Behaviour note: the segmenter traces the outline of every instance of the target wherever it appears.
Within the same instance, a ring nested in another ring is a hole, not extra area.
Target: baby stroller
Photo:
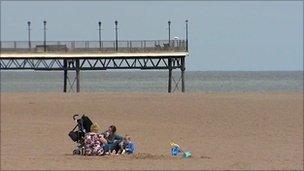
[[[83,115],[82,116],[82,117],[76,120],[76,119],[79,115],[77,115],[77,114],[73,116],[73,119],[77,121],[77,124],[69,134],[68,134],[71,139],[75,142],[77,143],[77,145],[76,149],[73,150],[73,155],[83,155],[85,154],[84,145],[84,137],[86,133],[90,132],[90,128],[92,124],[92,121],[87,116]]]

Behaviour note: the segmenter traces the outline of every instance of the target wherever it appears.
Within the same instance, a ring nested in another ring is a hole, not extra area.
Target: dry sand
[[[74,169],[129,169],[226,169],[303,169],[303,93],[297,93],[248,93],[186,94],[134,93],[86,93],[74,94],[52,93],[1,93],[1,169],[59,169],[63,170]],[[71,119],[74,113],[86,113],[94,121],[104,128],[112,124],[116,124],[121,134],[129,133],[137,144],[137,154],[129,156],[109,157],[71,156],[74,144],[67,135],[76,123]],[[174,140],[186,150],[190,150],[193,154],[192,159],[185,159],[170,157],[170,140]]]

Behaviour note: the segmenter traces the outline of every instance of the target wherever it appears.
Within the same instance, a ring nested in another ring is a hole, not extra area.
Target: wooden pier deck
[[[116,52],[108,53],[101,53],[103,52],[95,53],[97,52],[89,53],[81,52],[61,53],[57,53],[59,52],[53,53],[33,53],[23,52],[19,53],[5,52],[1,52],[0,54],[0,58],[4,59],[15,58],[23,59],[30,58],[42,59],[47,58],[126,58],[133,57],[142,58],[149,57],[147,58],[154,57],[180,57],[184,56],[185,57],[189,55],[189,53],[187,52],[147,52],[127,53],[118,53],[120,52],[114,53]]]

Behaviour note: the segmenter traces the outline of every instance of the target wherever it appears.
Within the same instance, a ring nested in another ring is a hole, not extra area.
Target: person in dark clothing
[[[104,151],[110,153],[114,152],[115,153],[120,149],[119,144],[119,143],[123,141],[123,137],[120,135],[116,133],[116,127],[113,125],[112,125],[108,127],[108,130],[102,133],[107,141],[107,144],[105,144],[104,149]]]

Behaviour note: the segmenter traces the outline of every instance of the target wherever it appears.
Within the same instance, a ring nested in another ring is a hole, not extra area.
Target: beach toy
[[[170,142],[171,147],[172,145],[171,151],[171,155],[174,156],[178,156],[181,152],[183,157],[184,158],[190,158],[192,155],[193,154],[189,151],[184,152],[179,145],[173,142]]]
[[[171,150],[171,154],[172,156],[176,156],[181,153],[181,151],[179,147],[175,146],[176,147],[172,147]]]
[[[172,147],[176,147],[180,148],[181,147],[177,144],[173,142],[170,142],[170,144]]]
[[[186,158],[190,158],[192,155],[193,154],[189,151],[185,152],[184,151],[183,157]]]
[[[170,142],[171,147],[172,145],[171,152],[172,157],[173,156],[178,156],[181,152],[182,154],[182,150],[181,150],[179,145],[173,142]]]

